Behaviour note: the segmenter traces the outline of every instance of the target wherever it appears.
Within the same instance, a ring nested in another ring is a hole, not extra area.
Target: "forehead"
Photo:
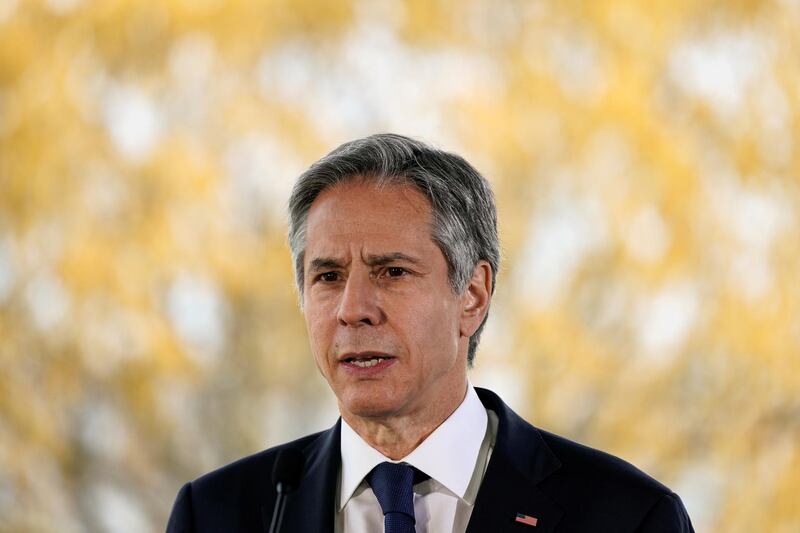
[[[306,248],[307,254],[318,248],[331,249],[354,241],[381,247],[418,247],[433,243],[431,236],[432,213],[429,200],[413,186],[405,184],[378,184],[369,180],[357,179],[328,188],[316,198],[309,211],[306,232]]]

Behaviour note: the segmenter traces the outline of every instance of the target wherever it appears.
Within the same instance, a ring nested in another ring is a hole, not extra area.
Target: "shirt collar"
[[[468,383],[467,394],[459,407],[414,450],[410,454],[399,461],[391,462],[406,462],[424,472],[451,492],[463,499],[473,474],[478,456],[487,429],[487,416],[486,411],[472,385]],[[341,478],[339,509],[343,508],[369,472],[379,463],[390,460],[368,444],[342,419],[341,432],[342,473]]]

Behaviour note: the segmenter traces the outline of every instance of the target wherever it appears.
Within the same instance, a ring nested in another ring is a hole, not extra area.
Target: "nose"
[[[345,284],[338,309],[337,318],[340,325],[354,327],[379,325],[383,319],[383,313],[378,301],[377,288],[368,274],[351,272]]]

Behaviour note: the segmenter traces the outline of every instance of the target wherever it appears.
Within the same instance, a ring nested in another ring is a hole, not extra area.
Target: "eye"
[[[327,283],[338,281],[340,275],[336,272],[325,272],[318,275],[317,279],[324,282],[329,282]]]
[[[385,272],[386,276],[390,278],[398,278],[403,276],[409,272],[401,267],[388,267]]]

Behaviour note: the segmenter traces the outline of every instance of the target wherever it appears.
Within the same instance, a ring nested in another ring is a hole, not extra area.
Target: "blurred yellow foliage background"
[[[337,406],[311,360],[285,242],[285,205],[294,177],[310,163],[343,141],[383,130],[410,135],[462,154],[488,176],[497,194],[504,258],[491,315],[471,380],[494,389],[534,424],[622,456],[661,479],[681,494],[699,531],[800,531],[800,52],[800,3],[795,0],[407,1],[356,0],[241,1],[0,0],[0,531],[132,532],[161,530],[181,482],[247,454],[334,423]]]

